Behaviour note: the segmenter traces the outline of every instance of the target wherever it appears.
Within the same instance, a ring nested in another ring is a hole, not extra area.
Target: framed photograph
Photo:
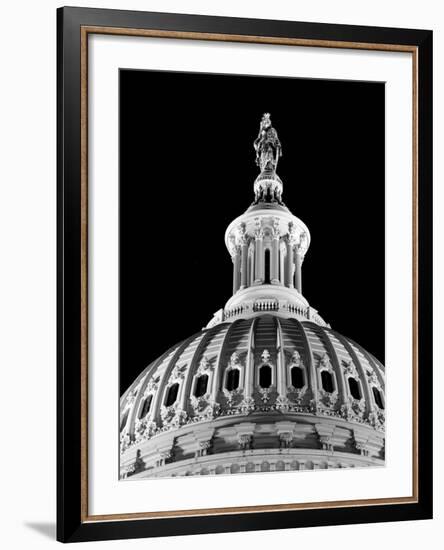
[[[66,542],[432,518],[432,31],[76,8],[58,9],[58,540]]]

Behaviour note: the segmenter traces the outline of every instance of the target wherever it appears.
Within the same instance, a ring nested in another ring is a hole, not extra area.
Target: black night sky
[[[247,209],[253,199],[253,182],[258,173],[253,147],[262,114],[268,111],[284,148],[277,171],[284,183],[283,201],[309,227],[312,244],[304,260],[302,275],[303,294],[334,329],[358,342],[384,362],[385,305],[384,220],[385,91],[383,83],[372,83],[261,77],[120,70],[120,387],[122,393],[143,368],[174,344],[200,330],[225,303],[232,294],[232,263],[224,242],[224,233],[228,224]]]

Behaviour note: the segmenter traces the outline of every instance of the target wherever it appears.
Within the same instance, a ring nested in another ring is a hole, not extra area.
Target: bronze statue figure
[[[282,148],[276,131],[272,126],[269,112],[265,113],[262,118],[258,136],[254,142],[254,146],[256,153],[256,164],[260,167],[261,171],[276,171],[278,160],[282,153]]]

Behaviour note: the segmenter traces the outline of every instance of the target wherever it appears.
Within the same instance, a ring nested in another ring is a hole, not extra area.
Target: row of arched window
[[[240,384],[240,368],[236,367],[229,367],[226,372],[224,388],[230,392],[237,390]],[[296,389],[302,389],[306,384],[305,368],[295,365],[290,368],[290,375],[291,385]],[[272,367],[268,364],[264,364],[259,367],[258,378],[259,386],[264,389],[269,389],[272,385]],[[196,379],[193,392],[194,397],[198,398],[204,396],[207,392],[209,380],[208,374],[201,374]],[[335,389],[335,384],[332,373],[327,370],[322,370],[320,374],[322,389],[327,393],[334,393]],[[179,383],[175,382],[169,386],[166,392],[164,403],[166,407],[172,406],[177,400],[179,392]],[[359,400],[362,398],[362,394],[360,382],[351,376],[347,378],[350,393],[353,398]],[[153,395],[149,394],[143,400],[139,408],[138,417],[140,419],[145,418],[150,411],[153,399]],[[385,408],[382,393],[376,386],[372,386],[372,391],[375,402],[379,409],[383,410]],[[128,417],[129,407],[123,415],[121,421],[120,430],[122,431],[126,424]]]

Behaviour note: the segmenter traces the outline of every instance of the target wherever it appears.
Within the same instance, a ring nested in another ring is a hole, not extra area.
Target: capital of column
[[[255,218],[254,222],[254,235],[256,240],[262,240],[264,236],[264,232],[263,230],[261,218]]]
[[[278,217],[274,217],[272,221],[273,235],[273,239],[279,239],[280,237],[280,221]]]

